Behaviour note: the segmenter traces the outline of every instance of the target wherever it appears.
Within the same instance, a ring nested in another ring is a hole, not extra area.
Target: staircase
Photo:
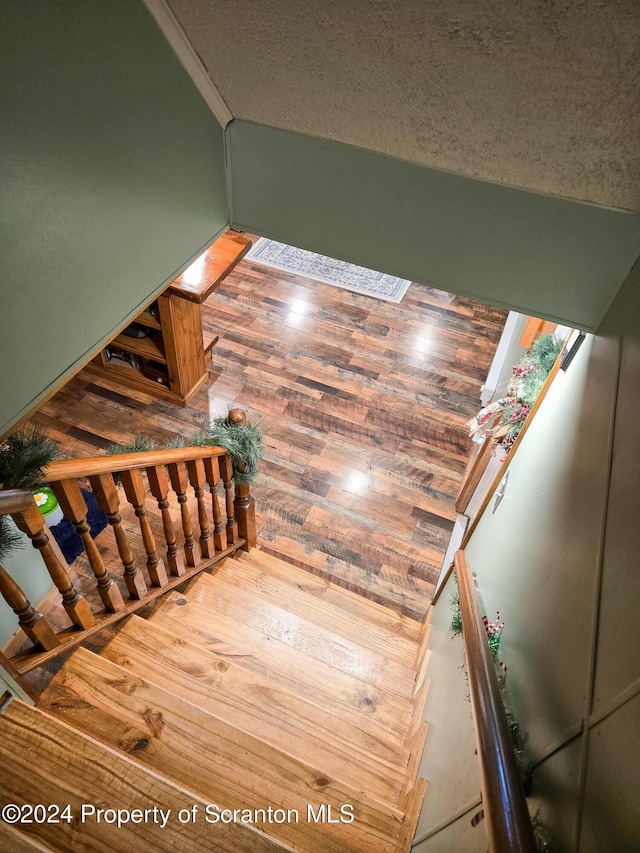
[[[415,778],[428,724],[421,722],[425,698],[426,626],[312,575],[255,548],[224,560],[187,583],[185,591],[171,590],[157,601],[148,620],[131,614],[98,655],[82,646],[73,651],[33,709],[16,698],[0,717],[0,748],[5,802],[59,805],[61,822],[0,823],[1,849],[67,851],[193,851],[337,853],[399,853],[409,850],[426,784]]]

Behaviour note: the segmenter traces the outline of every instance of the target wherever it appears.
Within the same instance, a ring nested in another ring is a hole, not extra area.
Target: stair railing
[[[18,617],[18,623],[34,647],[11,657],[11,672],[0,663],[0,677],[24,674],[148,603],[238,549],[250,550],[256,541],[254,503],[247,485],[234,485],[231,456],[222,448],[211,446],[177,448],[54,462],[46,469],[44,480],[50,485],[65,516],[79,535],[101,605],[92,605],[72,579],[64,557],[30,492],[15,490],[0,492],[0,515],[9,515],[40,553],[72,626],[56,632],[52,620],[35,610],[15,580],[0,565],[0,593]],[[100,547],[91,535],[84,487],[89,485],[98,506],[105,514],[113,534],[111,547],[101,535]],[[86,596],[98,599],[89,591]]]
[[[486,820],[490,851],[497,853],[535,853],[536,844],[502,698],[495,665],[487,640],[486,631],[481,618],[474,585],[464,551],[459,549],[454,558],[463,627],[463,635],[478,754],[481,766],[484,816]]]

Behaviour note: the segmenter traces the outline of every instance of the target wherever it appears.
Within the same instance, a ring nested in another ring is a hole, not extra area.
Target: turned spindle
[[[172,463],[168,466],[170,479],[172,488],[176,495],[180,510],[182,527],[184,538],[184,549],[187,565],[194,568],[197,565],[196,552],[192,521],[189,513],[187,492],[188,484],[188,479],[186,469],[183,462]]]
[[[88,560],[97,582],[97,590],[107,611],[116,612],[125,607],[120,590],[107,571],[100,553],[91,535],[90,527],[87,521],[87,507],[79,485],[76,480],[64,480],[52,484],[55,495],[65,515],[73,524],[82,541]]]
[[[217,486],[220,480],[220,474],[218,461],[218,457],[209,457],[204,460],[205,468],[205,472],[211,495],[212,511],[214,522],[214,530],[213,534],[214,542],[214,547],[216,551],[224,551],[227,547],[227,539],[226,530],[221,511],[219,501],[217,490]]]
[[[99,507],[106,515],[109,522],[113,529],[119,554],[124,570],[123,575],[130,597],[139,600],[144,598],[148,593],[146,582],[142,573],[135,565],[134,558],[125,532],[122,526],[121,516],[119,510],[120,503],[117,489],[111,474],[104,474],[90,477],[90,482]]]
[[[170,514],[168,497],[169,489],[169,482],[164,464],[146,468],[150,490],[157,502],[161,513],[164,535],[167,548],[166,553],[167,565],[172,576],[182,576],[186,571],[183,557],[179,551],[173,521]]]
[[[166,569],[157,552],[156,543],[149,519],[145,504],[146,498],[146,492],[141,471],[137,469],[129,470],[120,473],[122,483],[127,499],[132,506],[138,519],[147,558],[146,564],[152,586],[163,587],[168,581]]]
[[[225,492],[225,497],[227,520],[226,528],[228,545],[233,545],[237,543],[239,534],[235,514],[233,491],[233,470],[231,458],[228,453],[223,456],[219,457],[220,474],[222,479]]]
[[[199,527],[200,527],[200,533],[199,542],[201,555],[203,559],[209,559],[214,556],[213,547],[213,542],[210,531],[209,522],[204,496],[205,472],[204,465],[202,459],[197,459],[187,462],[187,468],[191,485],[193,487],[197,502]]]
[[[50,538],[48,528],[34,501],[31,505],[20,512],[12,513],[12,517],[17,527],[29,537],[33,545],[40,553],[55,586],[61,594],[63,606],[73,624],[80,629],[87,629],[95,625],[95,618],[85,598],[77,592],[67,572],[60,549],[52,538]]]

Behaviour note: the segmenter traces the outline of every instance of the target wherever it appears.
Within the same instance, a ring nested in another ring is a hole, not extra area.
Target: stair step
[[[222,658],[146,620],[132,616],[102,652],[102,656],[164,689],[175,692],[196,706],[290,755],[322,768],[324,772],[374,799],[394,804],[400,801],[409,771],[409,752],[357,727],[297,696],[283,690],[277,679],[246,670],[236,663],[236,658]]]
[[[321,584],[325,591],[321,593],[323,600],[334,602],[344,609],[384,630],[403,637],[411,641],[418,642],[422,625],[419,620],[404,616],[393,609],[321,577],[256,547],[249,552],[237,551],[231,562],[254,563],[264,566],[272,575],[305,588],[310,584]],[[317,594],[312,588],[313,594]]]
[[[320,661],[310,661],[306,654],[265,634],[259,629],[220,613],[212,614],[207,602],[198,601],[189,594],[170,593],[149,618],[150,622],[161,626],[227,660],[232,659],[245,669],[261,674],[267,673],[285,690],[342,717],[346,721],[394,744],[403,747],[412,722],[413,706],[405,700],[400,699]]]
[[[3,770],[0,788],[4,802],[56,805],[62,809],[69,804],[73,821],[22,824],[11,829],[0,823],[0,842],[3,850],[26,851],[112,851],[119,853],[189,850],[198,853],[210,853],[214,836],[216,851],[227,853],[270,853],[292,849],[269,839],[255,826],[239,823],[209,825],[204,818],[207,801],[152,773],[120,752],[78,732],[45,712],[14,699],[0,717],[0,760]],[[127,823],[119,827],[90,815],[81,820],[83,803],[106,809],[151,809],[155,806],[170,814],[164,827],[155,822]],[[180,823],[177,816],[180,809],[192,809],[195,804],[198,811],[196,822]],[[80,705],[86,704],[76,696],[70,700]]]
[[[290,810],[290,819],[284,823],[270,822],[259,827],[272,838],[304,853],[361,853],[365,850],[395,853],[403,822],[403,814],[398,809],[375,802],[300,760],[293,759],[172,694],[107,660],[80,648],[71,656],[43,694],[41,705],[106,744],[127,751],[133,760],[168,777],[177,785],[224,809],[248,809],[255,813],[268,808]],[[317,812],[322,804],[330,806],[336,820],[343,805],[352,806],[355,819],[352,823],[328,822],[322,824],[322,838],[318,839],[316,825],[307,819],[309,805]]]
[[[23,835],[16,829],[12,826],[0,821],[0,850],[5,851],[11,851],[11,853],[33,853],[38,850],[38,853],[50,853],[50,848],[44,846],[38,842]],[[10,795],[7,799],[11,799]]]
[[[384,654],[367,649],[307,619],[290,612],[247,588],[240,588],[203,573],[189,589],[190,598],[206,604],[213,619],[222,614],[233,618],[236,623],[243,623],[262,632],[273,639],[303,652],[308,658],[320,661],[401,698],[409,700],[413,697],[417,673],[412,667],[398,663]]]
[[[419,779],[407,794],[402,804],[402,809],[405,815],[396,848],[396,853],[410,853],[415,835],[420,814],[426,791],[427,783],[425,779]]]
[[[371,650],[408,667],[415,667],[419,637],[407,637],[403,632],[408,619],[377,605],[373,608],[354,608],[352,599],[358,596],[349,595],[338,587],[273,557],[262,558],[259,552],[252,551],[243,558],[226,561],[212,576],[235,586],[261,595],[284,609]],[[419,623],[414,623],[419,630]]]

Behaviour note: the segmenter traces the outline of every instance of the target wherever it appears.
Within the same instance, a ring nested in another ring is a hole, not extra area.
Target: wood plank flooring
[[[479,395],[504,323],[505,312],[414,283],[398,306],[243,260],[204,305],[204,331],[220,335],[209,369],[211,380],[185,409],[80,373],[32,418],[62,443],[66,455],[94,455],[111,441],[127,440],[140,431],[162,442],[178,434],[188,436],[233,404],[245,408],[251,421],[261,424],[265,437],[266,453],[253,492],[256,499],[260,549],[412,617],[421,620],[428,606],[455,516],[454,504],[471,447],[463,425],[480,407]]]

